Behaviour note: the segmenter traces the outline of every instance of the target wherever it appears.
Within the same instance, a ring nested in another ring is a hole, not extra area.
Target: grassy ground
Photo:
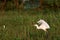
[[[46,9],[41,11],[31,10],[24,10],[19,12],[17,11],[7,11],[1,12],[0,10],[0,40],[60,40],[60,14],[59,9],[55,11],[54,11],[51,9]],[[32,26],[40,19],[45,19],[43,20],[47,21],[51,28],[52,29],[48,30],[48,36],[47,33],[46,33],[42,30],[37,30],[36,27]],[[6,25],[6,27],[4,30],[3,25]]]

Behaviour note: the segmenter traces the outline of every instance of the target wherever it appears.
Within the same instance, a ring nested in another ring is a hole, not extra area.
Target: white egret
[[[47,29],[50,29],[50,27],[47,23],[46,21],[45,23],[45,21],[41,19],[42,20],[40,20],[37,22],[38,24],[33,25],[37,27],[37,29],[41,29],[47,32]],[[38,25],[39,23],[39,27]]]

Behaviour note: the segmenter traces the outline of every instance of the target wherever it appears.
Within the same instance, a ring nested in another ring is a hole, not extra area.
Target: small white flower
[[[4,30],[6,28],[4,24],[3,26]]]

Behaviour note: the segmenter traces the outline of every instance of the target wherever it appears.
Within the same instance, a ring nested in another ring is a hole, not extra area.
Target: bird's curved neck
[[[38,30],[39,28],[38,24],[37,26],[36,26]]]

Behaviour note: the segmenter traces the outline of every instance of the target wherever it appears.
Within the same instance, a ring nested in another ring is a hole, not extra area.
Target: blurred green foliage
[[[53,6],[55,3],[56,6],[60,7],[60,0],[43,0],[43,4],[47,4]],[[9,9],[15,9],[16,8],[14,3],[13,0],[8,0],[5,7],[6,7],[7,11]],[[18,0],[19,4],[20,5],[22,1],[23,0]],[[26,4],[25,5],[29,4],[28,5],[28,6],[32,4],[30,4],[25,2]],[[4,1],[0,0],[0,4]],[[36,0],[33,1],[37,3],[39,0],[36,1]],[[37,5],[36,4],[36,6],[37,6]]]
[[[46,7],[45,9],[40,11],[39,9],[39,11],[35,10],[37,11],[33,10],[23,10],[19,11],[19,12],[15,10],[14,11],[10,11],[12,10],[1,12],[0,10],[0,40],[60,40],[60,9],[59,9],[55,11],[52,10],[54,9],[48,9],[50,8],[47,9]],[[33,25],[39,20],[42,19],[43,19],[50,25],[51,29],[48,30],[48,37],[46,36],[47,34],[42,30],[35,29],[37,28]],[[3,25],[7,26],[6,27],[4,30]]]

